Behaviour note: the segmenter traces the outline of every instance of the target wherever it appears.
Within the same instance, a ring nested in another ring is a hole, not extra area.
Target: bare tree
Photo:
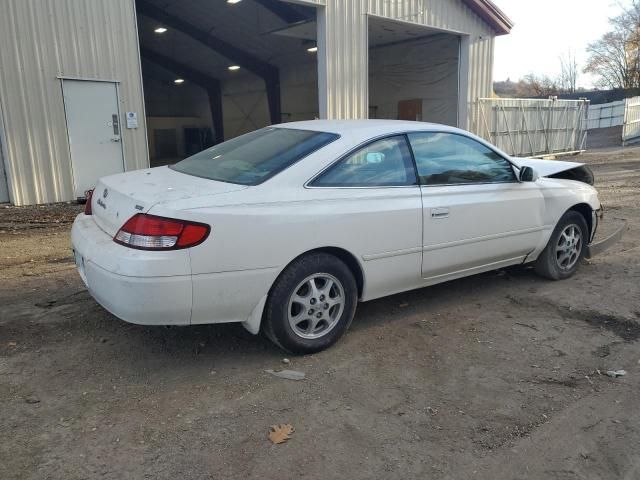
[[[631,0],[630,6],[624,9],[620,15],[609,20],[612,30],[605,34],[598,40],[590,44],[587,49],[589,55],[584,72],[594,74],[597,78],[597,85],[606,88],[618,88],[631,89],[640,87],[640,0]]]
[[[559,78],[560,88],[564,91],[573,94],[577,91],[578,73],[579,69],[575,55],[570,49],[568,52],[560,57],[561,71],[560,80]]]
[[[531,73],[516,82],[510,80],[494,82],[494,91],[499,97],[508,98],[520,98],[545,97],[559,94],[559,89],[556,81],[550,77],[545,75],[538,75]]]
[[[523,78],[520,82],[520,86],[523,92],[531,92],[527,96],[533,96],[544,97],[552,95],[556,95],[559,91],[559,89],[556,81],[547,75],[538,75],[531,73]]]

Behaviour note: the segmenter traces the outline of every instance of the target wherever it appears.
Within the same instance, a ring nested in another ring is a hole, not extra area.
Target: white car
[[[101,178],[88,202],[86,214],[79,214],[72,228],[72,242],[78,271],[93,297],[112,314],[128,322],[149,325],[185,325],[240,322],[253,334],[262,331],[284,350],[297,353],[317,352],[331,345],[345,332],[353,318],[357,303],[515,264],[533,263],[538,273],[553,280],[572,276],[584,256],[607,247],[621,236],[622,229],[597,246],[592,245],[601,207],[589,169],[577,163],[512,158],[478,137],[458,129],[424,122],[374,121],[313,121],[284,124],[261,129],[215,146],[171,166],[125,173]]]

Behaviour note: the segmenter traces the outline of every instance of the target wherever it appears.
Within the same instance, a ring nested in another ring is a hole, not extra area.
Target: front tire
[[[534,264],[534,269],[538,275],[553,280],[562,280],[573,276],[577,270],[580,263],[584,257],[589,237],[589,231],[587,223],[583,216],[578,212],[571,210],[563,215],[556,226],[547,245]]]
[[[297,354],[306,354],[321,351],[333,345],[347,330],[353,318],[357,304],[358,294],[356,282],[350,269],[338,258],[326,253],[319,252],[305,255],[299,258],[287,267],[275,281],[266,304],[263,329],[269,339],[286,351]]]

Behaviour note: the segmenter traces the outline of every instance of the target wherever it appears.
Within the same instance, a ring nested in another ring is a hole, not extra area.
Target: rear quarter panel
[[[359,263],[365,275],[364,300],[416,287],[420,282],[422,219],[422,204],[419,187],[368,189],[291,188],[275,192],[271,189],[255,187],[242,193],[244,201],[232,204],[180,210],[179,217],[209,223],[212,229],[210,237],[206,242],[189,250],[193,275],[207,275],[224,272],[269,271],[263,280],[267,283],[265,295],[279,273],[295,258],[308,251],[325,247],[337,247],[350,252]],[[164,205],[152,208],[152,214],[174,216],[176,212]]]

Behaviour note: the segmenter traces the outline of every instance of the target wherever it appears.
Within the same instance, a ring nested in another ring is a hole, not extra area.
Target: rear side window
[[[437,132],[427,132],[425,133],[412,133],[408,135],[414,154],[420,180],[423,185],[448,185],[515,182],[516,178],[511,164],[501,156],[489,148],[471,138],[457,134]]]
[[[360,149],[339,161],[309,185],[317,187],[369,187],[400,186],[417,185],[417,180],[410,152],[404,134],[375,141]]]
[[[255,185],[263,182],[310,154],[339,138],[338,134],[292,129],[271,127],[255,131],[222,143],[194,155],[170,167],[182,173],[213,180],[245,185]]]

